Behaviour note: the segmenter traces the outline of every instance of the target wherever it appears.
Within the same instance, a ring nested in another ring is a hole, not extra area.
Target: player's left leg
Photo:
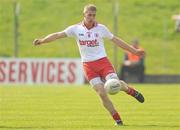
[[[145,102],[144,101],[144,97],[140,92],[136,90],[132,87],[128,85],[128,84],[121,80],[120,81],[120,82],[124,92],[125,92],[129,95],[130,95],[135,98],[141,103]]]
[[[143,95],[132,87],[128,85],[128,84],[121,80],[120,81],[121,87],[121,91],[123,91],[127,93],[129,95],[130,95],[135,98],[140,102],[143,103],[144,102],[144,98]],[[117,79],[119,80],[119,79],[116,73],[112,73],[108,74],[105,78],[106,80],[110,79],[114,79],[112,78]]]
[[[102,62],[101,64],[105,67],[100,71],[102,72],[100,72],[102,77],[106,79],[104,80],[113,79],[111,78],[116,79],[118,79],[119,80],[118,76],[117,75],[113,66],[107,58],[105,58]],[[126,83],[124,81],[120,80],[121,88],[121,92],[122,91],[126,92],[129,96],[130,95],[135,98],[140,102],[142,103],[144,102],[144,98],[142,94],[130,86]]]

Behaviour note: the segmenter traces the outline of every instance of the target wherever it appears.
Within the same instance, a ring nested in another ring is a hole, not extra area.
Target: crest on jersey
[[[95,37],[98,38],[99,36],[99,34],[97,33],[95,33]]]
[[[90,38],[91,36],[91,32],[87,32],[88,37]]]

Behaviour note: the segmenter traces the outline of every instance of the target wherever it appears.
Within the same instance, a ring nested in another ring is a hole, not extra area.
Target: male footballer
[[[118,77],[113,66],[110,62],[108,58],[104,47],[104,43],[103,39],[105,38],[110,40],[118,46],[125,50],[135,54],[138,56],[144,56],[144,52],[143,50],[134,48],[116,36],[113,35],[108,29],[105,25],[97,23],[96,18],[96,12],[97,10],[95,5],[89,4],[84,7],[83,16],[84,16],[83,21],[79,23],[68,27],[64,30],[60,32],[53,33],[41,39],[35,39],[33,43],[36,45],[40,45],[42,44],[51,42],[55,40],[67,37],[73,37],[76,39],[77,45],[78,45],[81,57],[85,76],[94,90],[96,91],[100,98],[104,107],[108,110],[112,117],[115,121],[117,125],[123,125],[123,123],[119,113],[118,112],[108,96],[104,88],[104,80],[114,79],[118,79]],[[144,98],[142,94],[133,88],[128,85],[128,84],[121,80],[120,82],[122,87],[122,91],[123,91],[129,95],[130,95],[142,103],[144,102]]]

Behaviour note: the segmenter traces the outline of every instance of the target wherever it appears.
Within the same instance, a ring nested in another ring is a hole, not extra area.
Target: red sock
[[[120,116],[118,112],[117,112],[112,115],[112,116],[114,120],[118,123],[122,121],[121,120]]]
[[[135,96],[135,89],[134,89],[130,87],[128,87],[128,92],[126,93],[132,96]]]

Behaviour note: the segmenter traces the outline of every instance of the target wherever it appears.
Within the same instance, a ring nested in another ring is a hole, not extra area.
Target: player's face
[[[96,11],[88,11],[84,14],[84,18],[87,23],[94,23],[96,18]]]

